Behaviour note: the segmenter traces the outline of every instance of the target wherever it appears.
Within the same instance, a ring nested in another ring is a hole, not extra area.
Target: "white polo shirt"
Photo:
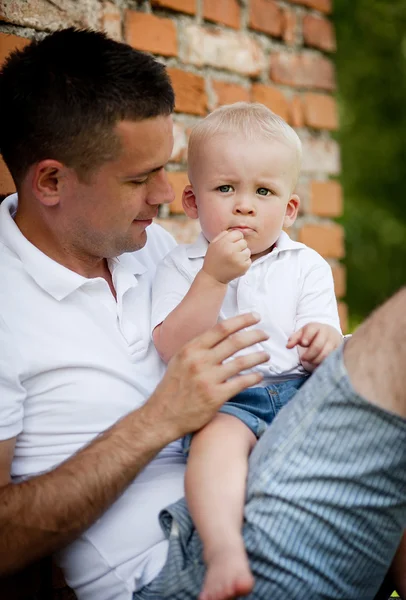
[[[140,407],[153,391],[163,374],[165,368],[151,342],[150,331],[151,284],[157,264],[175,244],[173,238],[156,224],[148,228],[148,242],[142,250],[108,261],[118,298],[115,302],[105,279],[87,279],[55,262],[30,243],[21,233],[13,219],[18,197],[14,195],[4,200],[0,210],[0,441],[16,437],[15,455],[12,464],[12,476],[15,482],[55,467],[129,412]],[[168,447],[144,470],[116,503],[82,537],[59,556],[70,584],[76,589],[79,600],[130,600],[134,591],[154,578],[166,561],[167,545],[158,522],[158,511],[183,496],[184,461],[179,441]]]
[[[282,231],[274,249],[268,254],[254,261],[245,275],[230,282],[226,294],[219,316],[220,321],[245,312],[255,311],[261,315],[260,327],[270,336],[267,341],[257,345],[256,349],[262,349],[269,353],[271,358],[268,362],[255,368],[264,375],[263,386],[270,380],[282,379],[303,374],[304,370],[300,363],[298,348],[287,349],[286,345],[290,335],[308,323],[315,322],[331,325],[341,332],[331,269],[327,262],[316,252],[303,244],[292,241],[288,235]],[[194,244],[176,246],[163,260],[158,267],[153,287],[152,317],[151,322],[152,330],[165,319],[172,310],[181,302],[202,265],[209,244],[201,233]]]

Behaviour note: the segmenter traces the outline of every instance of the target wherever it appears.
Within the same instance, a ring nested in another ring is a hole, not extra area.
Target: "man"
[[[8,573],[43,555],[58,551],[58,560],[80,600],[146,598],[196,598],[203,572],[199,543],[182,500],[162,514],[163,525],[171,532],[170,547],[158,523],[159,510],[183,497],[183,460],[177,439],[204,426],[228,398],[259,381],[255,374],[233,376],[269,358],[260,351],[227,361],[236,351],[266,339],[265,333],[251,328],[259,319],[249,314],[225,322],[188,344],[171,362],[166,373],[150,342],[149,317],[150,284],[157,263],[173,245],[171,237],[151,223],[160,204],[174,199],[164,169],[172,150],[173,92],[162,64],[98,33],[68,29],[53,34],[11,56],[0,77],[0,149],[14,179],[19,194],[3,201],[0,213],[0,526],[0,574]],[[289,411],[284,411],[252,455],[244,536],[257,582],[252,598],[301,597],[307,591],[325,597],[370,597],[384,576],[405,527],[406,402],[405,398],[404,289],[365,326],[345,348],[345,362],[356,392],[351,388],[340,352],[314,375]],[[369,556],[369,547],[380,539],[382,552]]]

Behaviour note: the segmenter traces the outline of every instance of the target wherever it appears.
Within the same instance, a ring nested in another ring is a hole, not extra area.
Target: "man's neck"
[[[102,277],[107,280],[110,286],[111,276],[106,259],[87,256],[78,252],[67,244],[61,243],[56,232],[49,228],[45,222],[33,211],[29,213],[22,209],[18,208],[15,217],[15,222],[20,231],[28,241],[53,260],[84,277],[89,278]]]

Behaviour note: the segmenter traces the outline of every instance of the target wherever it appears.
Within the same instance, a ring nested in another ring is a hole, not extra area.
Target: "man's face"
[[[159,205],[173,201],[174,193],[169,183],[164,167],[170,158],[173,145],[172,120],[171,116],[161,116],[137,122],[121,121],[116,125],[115,132],[120,141],[121,149],[114,160],[105,163],[89,175],[89,180],[86,184],[77,179],[68,198],[64,198],[64,234],[73,250],[84,257],[95,258],[108,258],[140,249],[145,245],[147,237],[146,229],[157,215]]]

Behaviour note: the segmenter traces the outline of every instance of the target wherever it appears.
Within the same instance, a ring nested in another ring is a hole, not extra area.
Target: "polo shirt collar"
[[[14,216],[17,210],[18,198],[16,193],[4,199],[0,206],[0,241],[19,258],[24,269],[41,288],[59,301],[89,282],[88,278],[82,276],[67,268],[50,258],[25,238],[14,221]],[[148,269],[132,254],[124,254],[119,257],[110,260],[109,265],[112,271],[118,268],[124,270],[132,276],[144,273]]]
[[[307,247],[303,244],[292,240],[285,231],[281,231],[280,235],[273,251],[261,258],[266,259],[267,257],[274,256],[282,252],[290,250],[300,250]],[[205,257],[209,243],[201,232],[195,242],[187,246],[186,252],[189,259]]]

